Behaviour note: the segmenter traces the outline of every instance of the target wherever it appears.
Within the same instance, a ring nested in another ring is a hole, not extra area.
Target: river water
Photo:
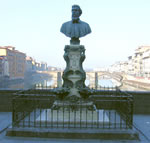
[[[26,89],[46,87],[52,87],[52,88],[57,86],[56,79],[51,78],[53,77],[47,76],[49,77],[45,76],[40,75],[42,74],[36,74],[38,75],[32,74],[34,75],[30,75],[26,76],[25,80],[23,81],[18,80],[20,81],[9,82],[11,83],[7,82],[0,82],[0,91],[1,89],[8,90],[6,89],[10,90],[15,89],[13,90],[18,89]],[[120,83],[117,81],[113,79],[108,79],[108,78],[106,79],[101,79],[98,81],[98,85],[102,87],[111,87],[120,86]],[[121,90],[133,90],[138,91],[141,89],[134,88],[130,86],[131,87],[127,86],[123,86],[122,88],[121,86]],[[87,79],[85,82],[86,86],[92,85],[93,86],[89,86],[91,87],[95,86],[95,81],[92,81],[92,83]]]
[[[37,87],[54,87],[54,83],[56,87],[56,85],[55,81],[51,79],[42,79],[32,82],[33,81],[18,82],[17,82],[9,84],[5,84],[5,86],[1,86],[0,89],[29,89]],[[102,87],[115,87],[116,85],[116,84],[113,80],[109,79],[102,79],[98,81],[98,84]],[[89,86],[90,83],[89,80],[86,80],[85,82],[86,86]]]
[[[107,80],[109,79],[104,80],[106,79],[102,79],[98,81],[98,85],[99,85],[103,87],[115,87],[115,84],[111,81],[113,80]]]

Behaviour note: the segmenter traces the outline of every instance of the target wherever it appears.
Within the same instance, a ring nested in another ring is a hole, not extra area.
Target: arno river
[[[7,89],[5,90],[10,89],[8,90],[13,89],[29,89],[39,87],[54,87],[54,83],[56,87],[56,81],[50,78],[44,78],[46,79],[40,78],[42,79],[35,80],[31,80],[21,81],[15,82],[8,84],[7,83],[2,86],[0,86],[0,89]],[[118,84],[121,84],[116,81],[112,79],[102,79],[98,81],[98,84],[102,87],[114,87],[120,85]],[[122,90],[139,90],[132,87],[126,86],[121,87]],[[90,82],[89,84],[89,80],[86,80],[85,82],[86,86],[89,86]]]
[[[3,89],[26,89],[35,88],[36,86],[47,87],[45,86],[49,87],[53,87],[56,86],[56,81],[52,79],[48,78],[50,79],[43,79],[28,81],[29,80],[25,81],[18,81],[7,84],[8,83],[3,84],[0,88]],[[103,79],[101,80],[99,80],[98,83],[100,86],[105,87],[111,87],[115,86],[113,82],[111,81],[113,80]],[[88,80],[85,81],[86,86],[90,86],[88,85],[90,84]]]

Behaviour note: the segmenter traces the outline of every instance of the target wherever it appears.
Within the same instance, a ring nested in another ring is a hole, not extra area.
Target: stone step
[[[6,134],[8,136],[15,136],[28,137],[32,137],[49,138],[53,138],[78,139],[103,139],[110,140],[115,139],[135,140],[139,140],[139,136],[137,132],[135,130],[127,129],[94,129],[90,128],[86,129],[82,129],[68,128],[70,129],[64,128],[29,128],[25,127],[27,128],[8,128]]]

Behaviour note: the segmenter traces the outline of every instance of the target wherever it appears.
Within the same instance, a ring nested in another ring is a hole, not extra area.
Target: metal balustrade
[[[111,86],[113,87],[105,86],[97,86],[91,87],[89,86],[90,89],[103,90],[107,90],[105,91],[111,90],[109,91],[114,91],[120,87],[122,86],[122,84],[119,86]],[[52,86],[47,86],[39,85],[41,86],[36,85],[34,88],[34,89],[38,89],[42,90],[47,89],[53,89],[58,87]]]
[[[94,129],[92,128],[105,129],[127,129],[132,128],[133,116],[133,101],[132,96],[119,91],[117,91],[112,95],[91,95],[90,99],[85,100],[81,99],[76,103],[65,100],[61,100],[56,99],[54,95],[45,94],[41,92],[33,94],[24,92],[17,95],[13,100],[12,125],[14,127],[21,127],[25,128],[26,127],[31,128],[29,127],[42,128],[89,128]]]

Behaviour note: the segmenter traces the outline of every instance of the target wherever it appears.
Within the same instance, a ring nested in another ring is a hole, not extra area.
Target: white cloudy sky
[[[31,56],[38,61],[44,61],[48,63],[48,65],[60,67],[65,67],[65,62],[63,58],[64,50],[65,45],[69,44],[70,39],[61,33],[60,32],[60,28],[62,24],[67,21],[71,20],[71,6],[74,4],[79,4],[83,12],[80,18],[83,21],[88,22],[92,30],[92,33],[80,39],[82,45],[85,45],[86,51],[86,58],[84,63],[84,67],[88,68],[101,67],[110,65],[118,61],[122,61],[127,60],[127,57],[133,54],[135,49],[142,45],[150,45],[150,0],[0,0],[0,46],[4,46],[8,45],[15,46],[17,50],[24,52],[29,56]]]

